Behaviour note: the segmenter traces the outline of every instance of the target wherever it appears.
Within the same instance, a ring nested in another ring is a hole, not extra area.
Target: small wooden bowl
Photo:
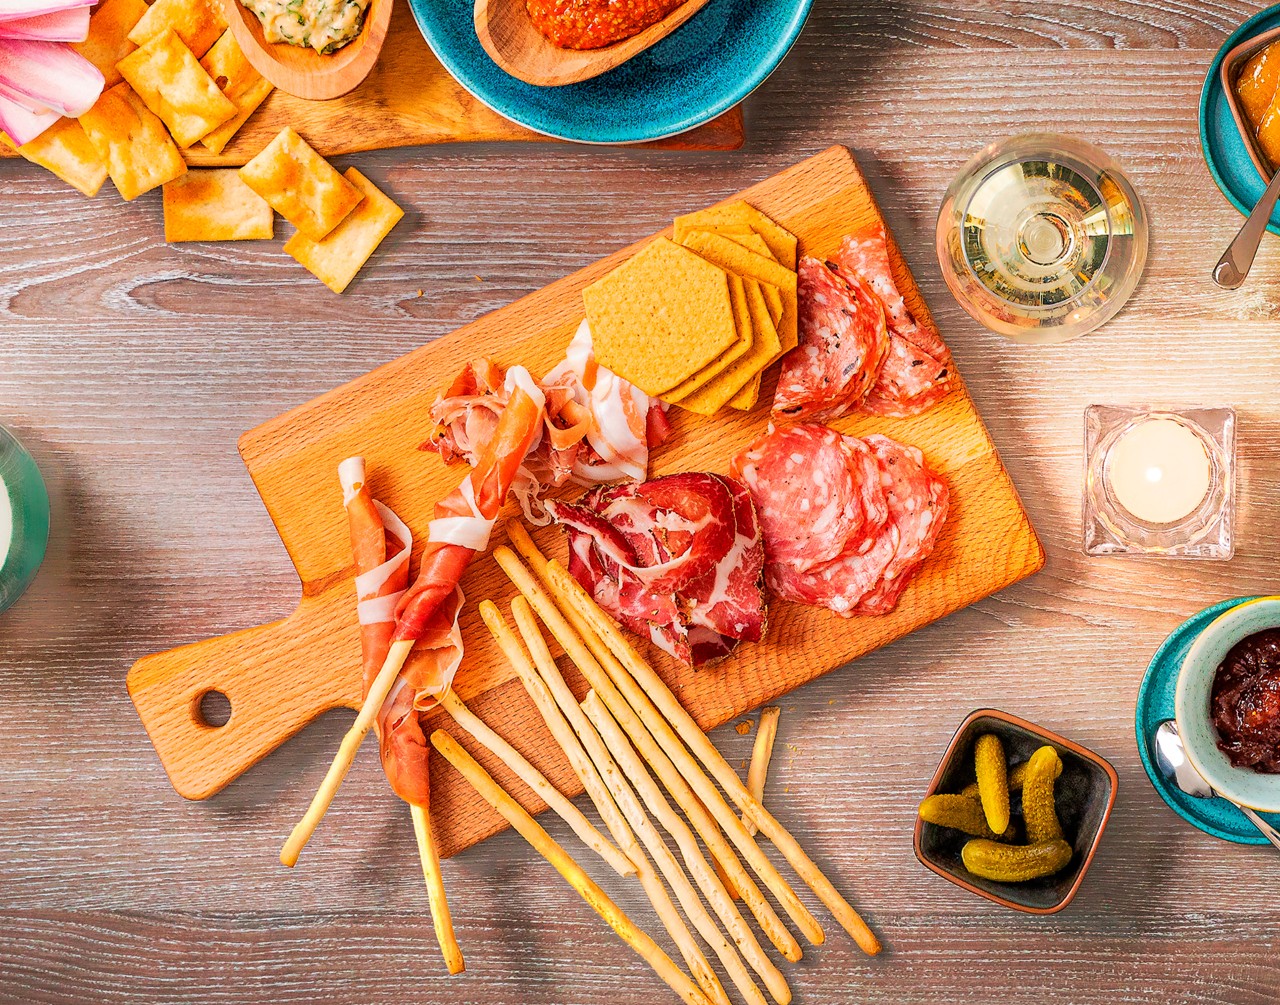
[[[960,851],[970,837],[958,831],[927,823],[917,817],[914,834],[914,850],[919,861],[932,871],[960,887],[1010,909],[1036,914],[1053,914],[1065,908],[1075,896],[1092,861],[1114,803],[1118,779],[1114,768],[1098,754],[1025,720],[997,709],[978,709],[962,722],[945,752],[925,795],[958,792],[975,779],[973,752],[977,737],[990,732],[1000,738],[1011,767],[1030,758],[1036,749],[1047,744],[1056,748],[1063,762],[1063,773],[1055,785],[1057,812],[1067,839],[1072,842],[1076,852],[1067,867],[1055,875],[1024,883],[1001,883],[974,876],[964,867]]]
[[[614,68],[660,41],[698,12],[709,0],[687,0],[660,21],[632,37],[599,49],[581,50],[561,48],[550,42],[534,25],[528,14],[524,0],[476,0],[474,11],[475,28],[481,45],[498,66],[511,75],[527,83],[540,86],[562,86],[593,78]]]
[[[329,55],[321,54],[310,48],[283,43],[270,43],[265,40],[261,23],[255,14],[236,0],[223,0],[226,18],[235,38],[252,66],[276,87],[292,95],[309,100],[326,100],[338,97],[354,89],[369,75],[379,56],[385,40],[392,11],[393,0],[371,0],[358,37]]]
[[[1280,38],[1280,26],[1248,39],[1231,49],[1221,61],[1220,74],[1226,102],[1252,162],[1264,182],[1269,181],[1275,170],[1258,146],[1253,130],[1236,95],[1235,85],[1245,62],[1256,53]]]

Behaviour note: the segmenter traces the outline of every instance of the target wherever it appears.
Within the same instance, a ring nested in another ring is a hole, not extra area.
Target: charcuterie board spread
[[[306,137],[323,157],[342,156],[363,151],[450,142],[545,141],[545,137],[494,112],[457,82],[441,65],[416,28],[407,2],[396,0],[386,42],[376,66],[363,84],[342,97],[326,101],[305,100],[275,88],[218,154],[200,143],[184,148],[183,155],[191,166],[240,166],[256,155],[283,127],[290,126]],[[744,134],[741,110],[736,108],[685,134],[649,145],[676,149],[734,149],[742,145]],[[0,157],[18,156],[8,145],[0,142]]]
[[[419,447],[432,433],[431,407],[467,360],[486,357],[503,368],[521,365],[540,376],[560,361],[583,316],[583,289],[635,255],[647,240],[546,287],[243,435],[240,451],[301,578],[303,598],[296,612],[281,621],[141,659],[128,674],[129,692],[177,791],[193,799],[212,795],[327,709],[361,706],[360,636],[354,601],[351,541],[335,472],[342,459],[361,453],[368,461],[370,489],[423,541],[434,503],[456,486],[462,473]],[[915,446],[950,489],[950,511],[934,552],[890,614],[842,618],[823,608],[774,600],[763,641],[741,645],[727,660],[697,670],[649,646],[646,654],[701,727],[708,729],[1040,570],[1045,556],[971,399],[958,379],[953,390],[929,411],[906,419],[864,414],[833,421],[838,431],[864,436],[881,433]],[[503,610],[515,591],[489,555],[477,557],[461,583],[468,600],[460,622],[467,651],[454,690],[484,721],[538,764],[555,785],[572,795],[581,787],[525,691],[481,622],[477,602],[490,598]],[[849,150],[835,147],[737,195],[799,238],[800,253],[820,260],[836,255],[843,235],[884,221]],[[686,471],[728,472],[731,458],[767,430],[775,374],[765,377],[758,408],[719,410],[707,417],[673,407],[671,434],[653,455],[650,476]],[[504,823],[461,778],[437,760],[432,763],[432,813],[443,854],[453,854],[499,830]],[[922,331],[937,336],[908,268],[890,237],[891,275]],[[206,725],[198,709],[210,690],[226,694],[232,711],[224,726]],[[531,807],[541,803],[485,750],[475,750],[480,762]],[[533,535],[544,552],[564,561],[564,534],[546,527]],[[568,682],[582,693],[580,678],[566,665]],[[427,714],[426,732],[447,715]],[[501,522],[491,544],[503,540]]]

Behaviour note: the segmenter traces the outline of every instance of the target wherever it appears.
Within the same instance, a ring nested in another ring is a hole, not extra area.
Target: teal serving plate
[[[50,509],[45,484],[33,458],[16,438],[4,426],[0,427],[0,522],[12,525],[7,541],[4,527],[0,527],[0,613],[13,605],[32,582],[44,558],[49,534]]]
[[[712,0],[686,23],[652,47],[606,74],[581,83],[555,87],[532,86],[507,74],[484,51],[474,29],[472,0],[410,0],[415,21],[434,54],[457,81],[481,102],[507,118],[549,137],[587,143],[624,144],[663,139],[698,127],[734,107],[759,86],[783,59],[802,30],[813,0]]]
[[[1266,183],[1254,164],[1245,141],[1241,135],[1232,114],[1221,77],[1222,64],[1227,55],[1240,44],[1271,29],[1280,27],[1280,4],[1268,8],[1249,18],[1226,40],[1209,67],[1202,91],[1199,112],[1200,135],[1203,154],[1212,177],[1229,202],[1243,215],[1247,216],[1263,193]],[[1267,230],[1280,236],[1280,206],[1272,214]]]
[[[1206,609],[1185,622],[1171,633],[1155,654],[1139,688],[1135,716],[1135,732],[1138,751],[1148,777],[1157,792],[1172,810],[1193,826],[1215,837],[1239,844],[1260,845],[1268,843],[1239,810],[1224,799],[1199,799],[1186,795],[1161,775],[1154,759],[1153,743],[1156,730],[1162,721],[1175,718],[1175,702],[1178,678],[1188,652],[1205,628],[1227,610],[1257,598],[1243,597],[1223,601]],[[1280,828],[1280,814],[1261,814],[1269,822]]]

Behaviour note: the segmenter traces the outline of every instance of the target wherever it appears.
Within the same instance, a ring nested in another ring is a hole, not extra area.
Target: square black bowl
[[[1076,851],[1067,867],[1057,874],[1024,883],[1002,883],[975,876],[964,867],[960,851],[971,836],[917,819],[914,834],[914,853],[927,868],[963,888],[1009,908],[1034,914],[1050,914],[1062,910],[1074,897],[1093,858],[1113,806],[1118,780],[1114,768],[1098,754],[1018,717],[996,709],[980,709],[971,713],[961,724],[945,752],[925,795],[956,793],[975,780],[973,748],[979,736],[990,732],[1001,739],[1010,767],[1029,759],[1036,749],[1046,744],[1055,747],[1063,763],[1063,772],[1055,786],[1057,813],[1067,839]],[[1015,819],[1020,815],[1020,796],[1014,796]]]

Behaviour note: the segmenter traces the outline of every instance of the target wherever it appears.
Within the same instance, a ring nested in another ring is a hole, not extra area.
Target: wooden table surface
[[[277,848],[317,783],[350,715],[329,715],[212,800],[187,803],[169,787],[123,689],[126,668],[141,654],[280,617],[296,603],[297,579],[234,450],[238,433],[707,204],[839,141],[855,148],[1050,553],[1045,572],[785,698],[768,801],[881,932],[887,951],[868,960],[836,929],[789,974],[798,1002],[1273,1003],[1280,994],[1275,851],[1221,843],[1187,826],[1160,801],[1143,774],[1132,736],[1135,693],[1153,649],[1184,618],[1217,599],[1274,590],[1279,522],[1279,240],[1267,239],[1251,282],[1238,293],[1217,291],[1208,271],[1241,220],[1214,187],[1199,153],[1195,112],[1205,69],[1222,40],[1256,7],[1240,0],[818,2],[797,48],[749,103],[749,141],[741,152],[701,154],[538,145],[436,147],[351,158],[409,212],[345,297],[335,297],[272,244],[165,246],[158,193],[123,205],[110,190],[88,202],[30,164],[0,163],[0,416],[37,455],[53,495],[54,527],[48,558],[32,592],[0,619],[0,994],[2,1002],[308,1002],[607,1003],[675,1000],[522,840],[508,832],[444,865],[468,973],[442,975],[405,808],[389,794],[370,744],[296,872],[278,866]],[[944,186],[982,143],[1031,128],[1062,131],[1098,141],[1127,166],[1150,211],[1153,241],[1145,280],[1127,309],[1102,332],[1057,348],[1020,348],[978,328],[944,290],[931,243]],[[970,709],[994,704],[1057,730],[1109,757],[1121,776],[1113,820],[1075,904],[1043,919],[1006,912],[925,872],[910,850],[914,805],[954,727]],[[1238,550],[1230,564],[1091,560],[1079,553],[1082,411],[1090,402],[1231,403],[1240,415]],[[628,912],[656,927],[638,891],[593,869]],[[735,764],[748,756],[751,740],[725,727],[714,738]]]

